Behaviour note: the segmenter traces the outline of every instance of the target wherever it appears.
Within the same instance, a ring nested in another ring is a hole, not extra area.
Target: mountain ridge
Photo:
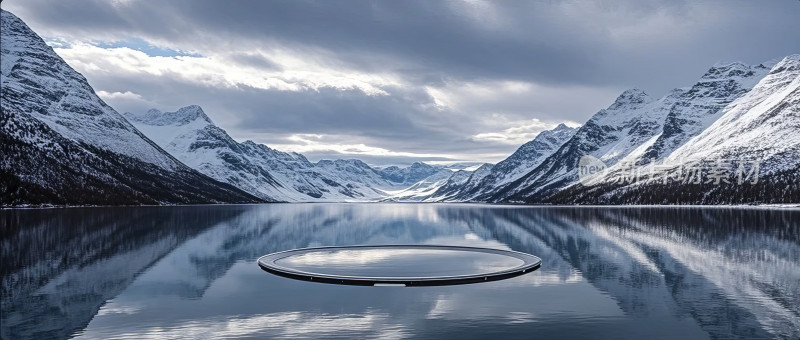
[[[0,150],[3,156],[0,162],[0,206],[28,205],[177,204],[218,203],[254,203],[263,201],[230,185],[217,182],[184,165],[143,135],[118,113],[99,98],[83,76],[68,65],[42,39],[17,17],[4,10],[0,10],[0,37],[2,41],[0,64],[0,81],[2,85],[0,123]]]

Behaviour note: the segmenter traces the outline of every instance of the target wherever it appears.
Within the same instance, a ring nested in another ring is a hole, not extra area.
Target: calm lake
[[[531,207],[456,204],[275,204],[267,205],[0,210],[2,294],[1,339],[51,339],[276,338],[349,339],[360,338],[499,339],[514,338],[717,339],[800,338],[800,209]],[[255,264],[258,256],[304,246],[422,244],[478,246],[527,252],[543,259],[540,270],[503,281],[440,287],[365,287],[332,285],[298,281],[266,273]]]

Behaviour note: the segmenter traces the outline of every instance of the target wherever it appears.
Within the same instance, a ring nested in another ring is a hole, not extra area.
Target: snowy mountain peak
[[[782,60],[786,61],[791,61],[800,62],[800,54],[792,54],[788,56],[787,56]]]
[[[401,183],[407,185],[413,184],[425,178],[433,175],[443,168],[440,166],[434,166],[420,162],[413,162],[410,166],[403,168],[396,166],[391,166],[378,170],[378,172],[382,178],[394,183]]]
[[[565,131],[570,131],[575,129],[568,126],[563,123],[561,123],[551,130],[546,130],[552,133],[557,133]]]
[[[577,129],[568,126],[562,123],[550,130],[546,130],[539,133],[534,140],[534,141],[538,140],[545,142],[549,139],[551,139],[558,135],[567,134],[572,134]],[[533,142],[532,140],[531,142],[525,143],[527,144]]]
[[[411,164],[408,169],[412,171],[414,171],[424,169],[430,169],[434,168],[434,167],[425,163],[419,162],[415,162]]]
[[[490,163],[484,163],[484,164],[477,168],[473,173],[473,175],[484,176],[490,172],[494,166]]]
[[[753,66],[747,65],[741,62],[733,62],[729,63],[718,63],[711,67],[701,78],[701,80],[716,80],[720,79],[725,80],[739,78],[752,77],[756,72],[752,68],[759,67],[765,67],[761,65]]]
[[[595,128],[591,126],[605,126],[616,129],[634,122],[642,118],[643,110],[648,105],[653,102],[652,98],[643,91],[635,88],[622,92],[617,98],[614,103],[607,108],[599,111],[594,115],[590,119],[586,124],[578,129],[578,134],[584,134]]]
[[[783,57],[775,58],[761,63],[760,65],[769,69],[773,68],[775,66],[779,63],[783,62],[785,60],[789,61],[794,60],[800,60],[800,54],[794,54]]]
[[[193,121],[197,119],[201,119],[213,124],[211,120],[205,113],[201,107],[197,105],[192,105],[181,108],[173,114],[173,116],[183,122],[189,121]]]
[[[747,65],[742,62],[738,61],[729,62],[727,61],[720,61],[712,65],[711,69],[718,68],[725,68],[733,66],[733,67],[737,67],[737,65],[740,67],[748,67]]]
[[[772,75],[785,72],[792,72],[800,70],[800,54],[794,54],[784,58],[779,62],[770,70],[769,74]]]
[[[367,169],[373,169],[369,165],[360,160],[356,159],[339,159],[335,160],[321,160],[317,162],[317,165],[322,166],[338,166],[336,167],[353,166],[358,168]]]
[[[649,96],[643,91],[636,88],[626,90],[621,94],[617,98],[613,104],[608,109],[613,110],[628,106],[637,106],[641,104],[645,104],[651,100]]]
[[[163,112],[157,109],[151,109],[143,113],[133,113],[127,112],[123,115],[129,120],[155,126],[164,126],[168,125],[177,126],[185,125],[200,120],[209,125],[213,125],[213,123],[200,106],[196,105],[192,105],[183,107],[174,112]]]

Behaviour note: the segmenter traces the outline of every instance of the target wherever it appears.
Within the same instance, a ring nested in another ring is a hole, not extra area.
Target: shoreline
[[[280,202],[258,203],[217,203],[183,204],[137,205],[41,205],[7,206],[0,207],[0,211],[13,210],[58,209],[81,208],[111,208],[134,207],[191,207],[214,206],[236,206],[269,205],[329,204],[385,204],[446,205],[479,206],[486,206],[502,208],[610,208],[614,209],[627,208],[703,208],[726,209],[753,209],[776,210],[800,210],[800,203],[754,204],[716,204],[712,205],[694,204],[683,205],[679,204],[651,205],[646,204],[616,205],[583,205],[579,204],[569,205],[534,204],[496,203],[468,202],[412,202],[358,201],[321,201],[319,202]]]

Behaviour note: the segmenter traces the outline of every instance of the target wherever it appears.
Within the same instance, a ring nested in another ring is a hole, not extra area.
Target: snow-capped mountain
[[[381,196],[382,192],[374,189],[371,185],[380,180],[378,175],[364,169],[365,163],[354,160],[338,161],[333,164],[323,164],[319,166],[309,161],[302,154],[282,152],[248,140],[239,144],[247,160],[259,168],[269,172],[280,185],[275,187],[274,195],[281,200],[290,201],[307,201],[320,200],[337,201],[370,200]],[[335,171],[338,167],[342,171]],[[327,171],[334,171],[333,175]]]
[[[276,198],[262,193],[255,189],[261,187],[274,187],[279,185],[269,173],[251,163],[243,154],[243,148],[221,129],[215,126],[199,106],[187,106],[175,112],[164,113],[154,108],[142,114],[125,113],[126,118],[151,139],[173,155],[180,155],[179,159],[187,165],[215,179],[234,185],[263,199],[270,200],[277,200]]]
[[[800,201],[800,139],[797,134],[800,126],[800,55],[793,55],[785,58],[767,71],[763,71],[764,65],[746,68],[737,63],[731,64],[738,75],[741,69],[747,69],[760,76],[758,80],[748,91],[742,92],[738,86],[725,86],[741,94],[721,108],[715,116],[697,120],[686,125],[696,128],[698,122],[714,120],[694,136],[678,135],[687,140],[668,153],[654,156],[661,158],[658,169],[641,164],[632,171],[648,175],[626,183],[615,183],[615,179],[622,172],[631,170],[621,166],[611,166],[604,176],[597,177],[587,186],[576,184],[559,193],[553,201],[563,203],[577,202],[596,203],[639,203],[658,204],[662,203],[697,204],[742,203],[779,203]],[[701,178],[700,183],[670,180],[689,175],[685,167],[703,163],[705,168],[696,178]],[[724,181],[710,182],[702,174],[708,175],[714,166],[723,166]],[[751,179],[740,184],[736,172],[741,170],[741,178]],[[638,150],[658,150],[646,144]],[[662,136],[673,130],[666,124]],[[758,176],[751,174],[747,177],[751,171],[758,171]]]
[[[710,160],[721,158],[728,159],[742,157],[761,160],[766,163],[768,173],[796,169],[800,158],[800,94],[800,54],[786,57],[772,68],[750,91],[725,107],[722,115],[710,126],[669,155],[669,161]]]
[[[677,100],[683,91],[679,89],[671,91],[666,97],[654,101],[642,90],[632,89],[624,91],[609,108],[601,110],[575,132],[573,136],[532,170],[518,179],[483,197],[487,201],[524,200],[534,196],[546,197],[577,180],[577,167],[580,159],[585,155],[590,155],[600,159],[607,164],[613,164],[659,132],[669,109]]]
[[[466,201],[481,200],[484,196],[489,195],[498,188],[514,181],[535,168],[544,160],[574,135],[576,129],[560,123],[556,128],[539,133],[534,139],[518,148],[511,156],[493,166],[487,165],[482,166],[467,178],[462,180],[463,174],[455,178],[449,183],[443,186],[432,195],[431,199],[442,201]]]
[[[228,183],[265,200],[298,201],[372,201],[391,196],[390,192],[404,189],[439,172],[443,168],[416,162],[407,168],[391,167],[377,171],[360,160],[322,160],[316,163],[309,162],[302,154],[281,152],[251,141],[239,143],[234,140],[222,129],[215,125],[199,106],[188,106],[173,112],[164,112],[154,109],[141,113],[126,113],[125,115],[135,126],[159,145],[181,161],[204,174],[223,182]]]
[[[787,98],[785,117],[770,120],[770,128],[764,127],[758,133],[748,132],[748,139],[725,131],[743,130],[743,126],[732,127],[730,121],[734,118],[720,118],[735,115],[729,110],[746,111],[762,99],[751,99],[776,92],[782,98],[789,96],[790,88],[782,92],[797,76],[791,72],[793,57],[789,57],[771,69],[767,63],[751,66],[740,63],[717,64],[711,68],[691,87],[674,89],[658,100],[652,100],[640,90],[626,90],[611,106],[598,112],[567,141],[532,170],[516,180],[488,191],[486,195],[462,199],[482,201],[547,202],[557,194],[555,201],[578,203],[585,199],[598,204],[588,193],[577,194],[578,166],[582,156],[594,156],[609,168],[607,177],[596,180],[609,182],[627,164],[644,166],[652,161],[683,159],[692,156],[710,157],[713,149],[709,143],[735,146],[739,153],[749,148],[768,150],[780,155],[779,159],[784,162],[790,158],[792,138],[779,133],[773,138],[760,138],[755,136],[774,129],[789,131],[796,126],[797,118],[791,118],[791,100]],[[783,169],[798,169],[797,163],[790,161]],[[766,102],[780,101],[775,96]],[[749,129],[754,129],[755,123],[749,123]],[[632,186],[625,191],[637,191]]]
[[[389,191],[390,197],[383,200],[388,201],[392,201],[413,202],[430,200],[431,196],[441,188],[451,182],[451,178],[462,176],[462,174],[470,174],[473,172],[466,170],[459,170],[455,172],[449,169],[441,168],[435,173],[415,183],[409,187],[398,191]]]
[[[485,163],[473,171],[469,172],[457,172],[452,175],[450,179],[428,197],[426,201],[470,201],[476,191],[483,189],[486,190],[491,190],[491,184],[484,186],[486,178],[491,174],[496,165]]]
[[[683,93],[675,104],[671,107],[664,123],[662,133],[649,144],[641,155],[637,155],[636,163],[642,164],[652,160],[659,160],[666,156],[705,129],[720,117],[719,112],[732,101],[748,92],[770,69],[764,65],[749,66],[738,62],[715,65],[695,84]]]
[[[42,39],[17,17],[6,11],[2,11],[0,36],[2,40],[0,64],[0,81],[2,85],[0,123],[0,136],[2,155],[0,162],[1,191],[0,205],[35,204],[148,204],[171,203],[257,202],[258,199],[232,186],[215,181],[182,164],[143,135],[123,117],[99,98],[84,77],[67,65]]]
[[[471,171],[470,172],[475,170],[486,163],[480,162],[460,162],[458,163],[454,163],[446,165],[443,166],[444,169],[448,169],[454,172],[461,170]]]
[[[420,162],[416,162],[405,168],[401,168],[397,166],[391,166],[377,170],[383,178],[392,182],[405,185],[412,185],[435,174],[440,171],[443,167],[433,166]]]
[[[373,192],[378,194],[382,194],[382,190],[375,189],[387,189],[399,186],[383,178],[380,173],[361,160],[353,159],[339,159],[337,160],[320,160],[314,165],[322,172],[334,178],[338,178],[347,184],[348,188],[358,188],[360,185],[364,190]],[[378,197],[373,195],[370,197]]]
[[[445,183],[438,187],[435,192],[431,194],[430,201],[444,201],[460,193],[462,189],[472,175],[474,171],[464,170],[459,170],[452,173]]]

